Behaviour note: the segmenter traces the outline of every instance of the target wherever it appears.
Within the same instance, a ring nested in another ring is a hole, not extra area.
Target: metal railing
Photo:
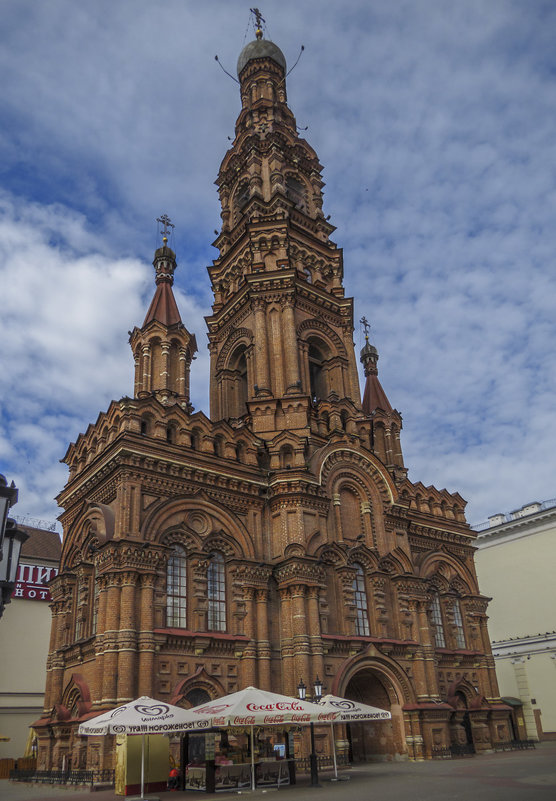
[[[114,785],[115,779],[115,774],[114,770],[69,770],[64,771],[60,770],[53,771],[21,770],[12,770],[10,773],[10,780],[23,782],[34,783],[58,785],[87,785],[91,786],[100,785]]]
[[[490,520],[488,520],[472,525],[471,524],[471,529],[478,532],[482,532],[487,530],[490,528],[495,528],[500,525],[511,522],[517,522],[525,518],[549,509],[556,507],[556,499],[549,499],[540,503],[539,509],[526,515],[523,517],[513,517],[512,514],[505,514],[501,515],[505,519],[493,525]]]
[[[317,762],[318,770],[323,770],[328,768],[332,769],[334,765],[333,756],[331,755],[317,755]],[[295,759],[296,769],[301,773],[306,773],[310,772],[310,757],[301,757]],[[337,754],[337,767],[343,767],[349,764],[348,757],[344,754]]]
[[[523,740],[517,740],[495,743],[493,747],[495,751],[519,750],[536,749],[536,741],[529,739]]]

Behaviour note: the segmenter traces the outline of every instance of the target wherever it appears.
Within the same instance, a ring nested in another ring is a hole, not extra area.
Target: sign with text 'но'
[[[24,599],[50,601],[51,597],[48,587],[48,582],[58,574],[58,569],[54,567],[48,567],[43,565],[29,564],[19,564],[17,579],[11,597]]]

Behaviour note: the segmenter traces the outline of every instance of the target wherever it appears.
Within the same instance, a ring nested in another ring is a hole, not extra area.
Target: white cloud
[[[306,51],[288,81],[288,101],[325,167],[325,208],[338,228],[334,238],[344,249],[346,291],[356,297],[356,319],[367,314],[381,355],[380,376],[390,400],[404,415],[403,446],[411,477],[459,491],[468,500],[470,521],[554,495],[555,283],[554,273],[556,185],[553,110],[556,105],[553,3],[470,0],[329,3],[282,0],[264,8],[269,34],[283,49],[291,67],[303,42]],[[175,219],[178,265],[176,293],[185,325],[196,334],[200,352],[191,372],[195,407],[207,410],[208,358],[204,320],[212,299],[205,267],[216,254],[209,246],[220,219],[214,180],[239,110],[238,87],[219,70],[214,53],[233,74],[247,23],[247,8],[239,2],[184,3],[171,0],[158,6],[138,0],[84,6],[65,0],[40,4],[11,0],[3,6],[0,168],[3,184],[0,254],[5,290],[2,319],[8,392],[0,439],[26,488],[25,511],[45,513],[61,468],[52,466],[67,444],[113,398],[132,390],[132,366],[125,332],[143,319],[153,285],[148,261],[156,244],[154,219],[163,211]],[[12,455],[22,448],[34,456],[26,473]],[[39,419],[45,413],[65,422],[45,430]],[[49,489],[38,490],[40,472],[50,480]]]

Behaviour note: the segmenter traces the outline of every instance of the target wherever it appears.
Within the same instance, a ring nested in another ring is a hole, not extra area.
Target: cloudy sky
[[[404,417],[403,446],[410,479],[461,493],[467,499],[469,522],[556,496],[555,366],[556,252],[556,48],[556,4],[551,0],[337,0],[269,0],[261,7],[268,31],[292,66],[303,44],[306,50],[288,80],[289,104],[324,166],[325,210],[337,228],[333,238],[344,250],[346,291],[356,298],[355,317],[368,316],[380,355],[380,378],[390,400]],[[212,301],[206,267],[217,254],[211,243],[221,220],[214,180],[239,111],[238,87],[217,65],[214,56],[233,74],[239,51],[254,35],[248,26],[249,4],[230,0],[90,0],[0,0],[0,333],[2,344],[0,411],[0,470],[20,488],[20,500],[14,512],[54,521],[59,511],[53,499],[66,482],[66,467],[58,462],[69,444],[114,399],[133,392],[132,360],[126,332],[142,321],[153,292],[152,253],[158,242],[155,218],[167,212],[175,223],[176,293],[184,324],[195,333],[201,349],[192,374],[193,403],[208,413],[208,360],[204,319]],[[358,324],[354,336],[357,349],[363,344]]]

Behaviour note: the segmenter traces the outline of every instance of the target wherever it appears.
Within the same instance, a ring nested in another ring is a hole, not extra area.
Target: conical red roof
[[[168,327],[181,322],[181,318],[178,309],[173,293],[171,284],[167,281],[162,281],[158,284],[152,301],[144,321],[143,328],[152,321],[155,320]]]
[[[393,411],[383,388],[376,373],[372,373],[367,376],[362,404],[363,411],[367,414],[371,414],[377,409],[381,409],[389,414]]]

